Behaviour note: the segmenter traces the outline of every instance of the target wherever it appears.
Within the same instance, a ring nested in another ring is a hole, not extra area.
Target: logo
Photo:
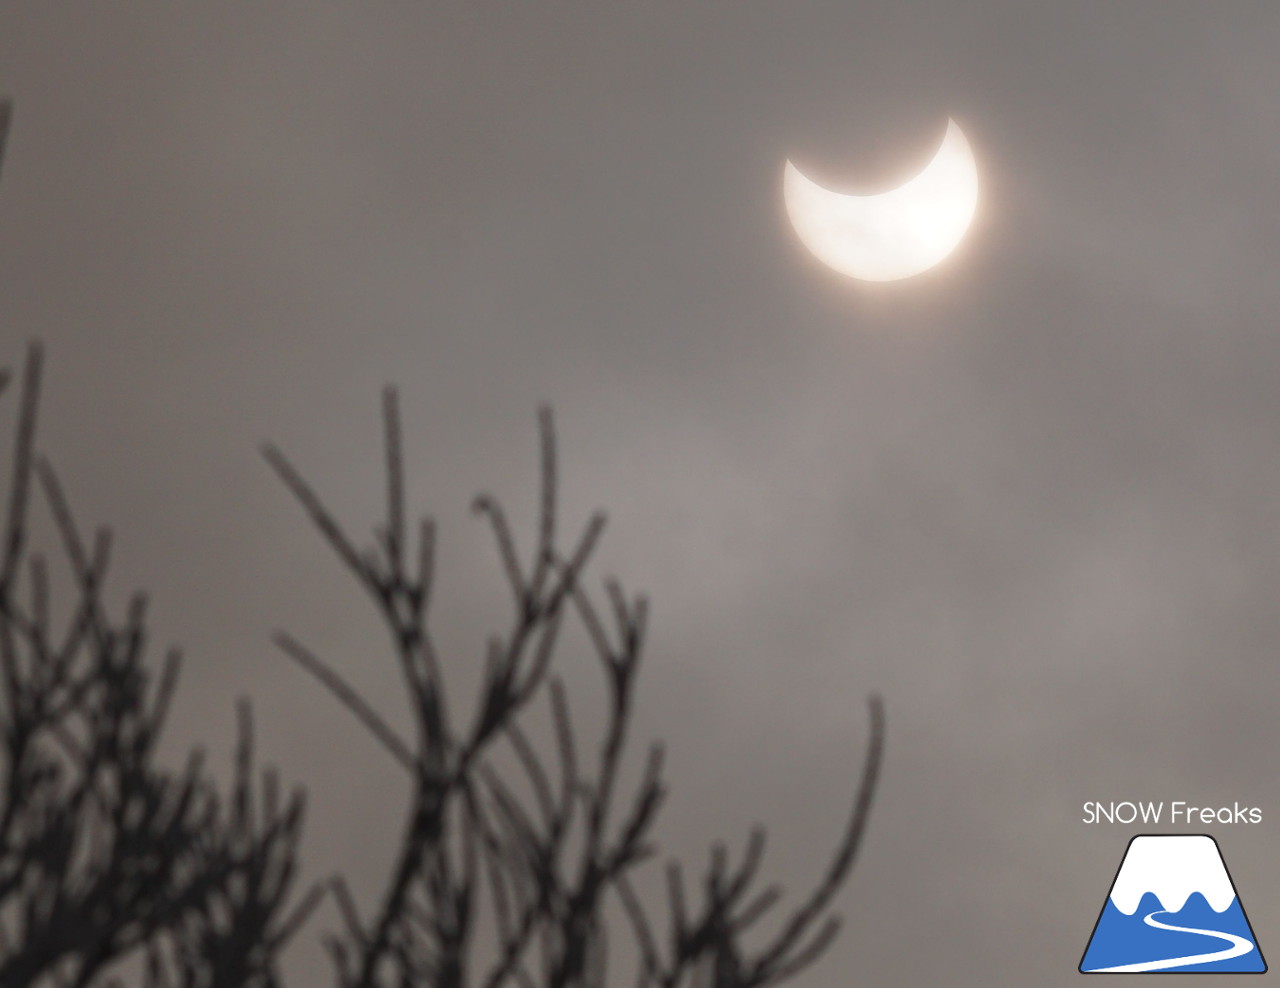
[[[1138,835],[1131,839],[1078,969],[1083,973],[1188,973],[1264,973],[1268,969],[1214,837],[1207,835]]]

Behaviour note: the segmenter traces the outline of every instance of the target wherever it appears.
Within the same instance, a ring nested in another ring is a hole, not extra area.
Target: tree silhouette
[[[146,597],[136,593],[121,616],[112,616],[103,595],[111,544],[105,528],[85,543],[50,463],[34,450],[41,356],[33,345],[26,360],[13,445],[0,571],[0,986],[120,984],[109,976],[132,958],[149,988],[276,985],[279,951],[318,900],[317,888],[287,911],[303,814],[302,794],[296,790],[281,804],[278,779],[268,769],[255,786],[250,708],[243,700],[231,793],[221,797],[197,750],[180,773],[157,766],[155,755],[165,716],[177,682],[179,655],[170,651],[157,679],[146,666]],[[54,618],[51,589],[57,581],[43,554],[29,551],[29,507],[38,491],[60,536],[72,601],[61,623]],[[0,392],[10,379],[0,374]]]
[[[514,608],[508,631],[489,639],[476,707],[461,722],[452,711],[428,618],[434,580],[434,524],[428,517],[418,522],[412,540],[406,516],[399,417],[395,391],[384,394],[386,514],[370,549],[358,549],[293,465],[273,445],[264,448],[266,458],[375,606],[388,630],[413,718],[414,737],[402,739],[348,681],[290,634],[276,636],[281,648],[336,696],[405,771],[412,795],[397,858],[374,915],[362,917],[341,877],[331,882],[346,926],[327,941],[342,988],[400,985],[584,988],[623,983],[610,961],[607,910],[612,899],[620,906],[638,957],[633,978],[636,986],[746,988],[782,983],[815,959],[833,940],[839,925],[829,906],[848,876],[867,823],[883,753],[883,709],[878,697],[870,700],[871,732],[849,820],[819,885],[778,918],[779,888],[756,886],[766,838],[756,828],[736,866],[723,844],[716,844],[701,879],[701,901],[693,905],[679,863],[668,864],[666,917],[662,936],[633,886],[633,871],[655,853],[652,830],[665,795],[662,745],[651,744],[638,787],[624,795],[619,784],[646,621],[646,600],[628,596],[616,580],[605,580],[603,601],[589,593],[582,575],[604,528],[604,515],[596,514],[566,549],[558,544],[556,450],[550,410],[541,410],[541,490],[537,539],[529,560],[523,561],[505,514],[496,499],[482,494],[473,506],[491,525]],[[565,621],[572,617],[584,627],[607,685],[607,720],[594,759],[584,757],[570,713],[566,687],[551,667]],[[555,728],[553,751],[539,752],[524,725],[530,707],[545,701]],[[746,934],[772,912],[780,928],[751,947]],[[504,745],[513,770],[503,775],[492,757]],[[486,917],[497,940],[483,941]]]
[[[638,785],[624,793],[621,782],[646,622],[646,602],[609,579],[593,594],[583,576],[605,524],[597,513],[566,549],[559,542],[555,435],[549,410],[540,411],[541,487],[536,542],[526,562],[499,502],[481,495],[474,506],[492,528],[514,609],[507,631],[489,639],[476,706],[461,720],[453,710],[428,618],[434,581],[434,525],[427,517],[408,531],[397,399],[390,388],[384,395],[386,515],[369,550],[358,550],[291,462],[273,445],[263,449],[267,460],[380,612],[404,681],[415,736],[403,739],[347,679],[295,638],[278,633],[278,645],[331,692],[405,771],[412,796],[390,876],[372,913],[364,918],[341,875],[328,881],[344,925],[325,939],[340,988],[424,985],[439,988],[593,988],[624,983],[616,940],[630,943],[630,981],[639,988],[748,988],[783,983],[819,957],[839,931],[831,903],[849,875],[865,831],[882,762],[885,714],[879,697],[870,698],[870,739],[859,770],[853,809],[818,885],[784,911],[777,885],[759,886],[766,836],[754,828],[738,862],[717,842],[693,892],[679,863],[668,863],[662,919],[642,903],[634,876],[656,853],[653,829],[666,794],[661,744],[650,745]],[[255,770],[250,706],[240,701],[232,786],[222,795],[196,750],[179,772],[157,764],[156,747],[178,676],[179,654],[166,655],[157,678],[147,665],[146,598],[136,593],[122,614],[113,614],[103,597],[111,540],[104,528],[85,541],[51,464],[35,448],[42,351],[32,344],[22,374],[0,546],[0,987],[122,985],[123,969],[143,988],[264,988],[280,984],[281,953],[323,895],[319,884],[293,896],[304,809],[301,789],[282,797],[274,770]],[[568,691],[552,665],[566,620],[582,625],[606,683],[604,732],[587,756],[571,717]],[[66,565],[61,577],[31,545],[31,505],[46,506]],[[549,712],[554,738],[543,752],[533,739],[528,720],[538,706]],[[0,159],[12,106],[0,97]],[[70,595],[70,605],[54,608],[54,593]]]
[[[4,153],[13,107],[12,100],[6,97],[0,97],[0,167],[3,163]]]

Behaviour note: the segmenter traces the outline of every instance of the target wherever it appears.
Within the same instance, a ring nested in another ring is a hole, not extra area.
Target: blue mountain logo
[[[1079,967],[1080,973],[1263,973],[1268,970],[1215,839],[1207,835],[1139,835],[1131,839]]]

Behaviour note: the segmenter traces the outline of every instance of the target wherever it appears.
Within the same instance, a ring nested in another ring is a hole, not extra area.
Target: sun
[[[921,172],[899,187],[877,195],[859,196],[833,192],[809,180],[789,159],[785,164],[783,180],[784,199],[791,223],[803,244],[821,261],[837,271],[859,280],[888,281],[911,277],[932,268],[954,250],[969,227],[976,210],[978,195],[977,167],[969,143],[955,121],[951,119],[939,150]]]

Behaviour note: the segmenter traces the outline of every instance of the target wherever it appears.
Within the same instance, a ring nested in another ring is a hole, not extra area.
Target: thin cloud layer
[[[720,834],[741,842],[755,819],[770,825],[774,873],[790,887],[810,881],[847,810],[873,689],[888,699],[889,753],[881,799],[846,901],[847,929],[829,957],[796,984],[1069,983],[1128,831],[1080,823],[1084,800],[1153,798],[1260,805],[1264,822],[1219,833],[1264,950],[1280,919],[1262,892],[1280,877],[1265,850],[1280,808],[1270,806],[1280,530],[1275,521],[1277,397],[1275,163],[1276,15],[1180,4],[649,5],[624,11],[579,4],[422,4],[394,10],[142,5],[63,17],[35,4],[0,14],[0,87],[18,100],[0,191],[0,300],[15,362],[23,337],[44,338],[50,359],[42,433],[82,517],[118,529],[118,578],[153,588],[159,629],[189,653],[174,742],[230,743],[234,695],[249,692],[261,708],[261,752],[312,790],[307,867],[347,869],[358,891],[381,881],[400,797],[396,776],[352,724],[268,644],[271,628],[288,626],[395,711],[399,696],[376,629],[256,454],[263,438],[279,442],[352,525],[378,510],[378,391],[391,380],[402,389],[412,490],[442,522],[441,637],[470,665],[502,607],[496,559],[466,506],[480,488],[502,496],[527,533],[534,512],[536,403],[556,406],[568,521],[610,510],[599,569],[654,597],[640,725],[676,752],[664,836],[672,853],[695,856]],[[966,243],[936,271],[892,286],[861,286],[824,270],[795,243],[780,202],[781,163],[791,156],[817,181],[890,186],[933,149],[949,115],[962,123],[980,162],[983,202]],[[304,932],[294,962],[299,983],[323,983],[328,961]],[[590,697],[590,674],[566,656],[571,683]]]

